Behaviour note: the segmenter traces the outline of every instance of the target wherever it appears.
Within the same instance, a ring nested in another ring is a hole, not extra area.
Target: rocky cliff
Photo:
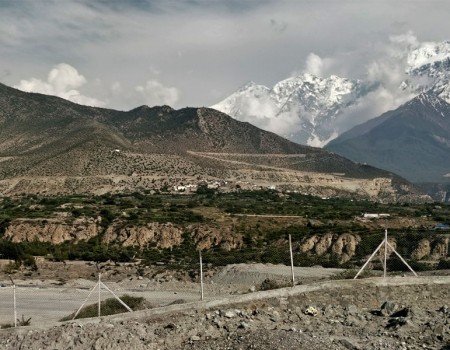
[[[138,248],[144,248],[148,246],[155,246],[162,249],[169,249],[181,245],[188,234],[191,238],[197,249],[202,250],[218,247],[227,251],[243,248],[245,244],[242,235],[231,226],[220,227],[209,224],[199,224],[177,225],[169,222],[165,223],[149,222],[143,225],[127,225],[119,220],[115,221],[104,230],[99,219],[82,217],[74,220],[71,224],[58,219],[46,220],[30,220],[18,219],[11,222],[6,228],[4,237],[13,242],[48,242],[54,244],[60,244],[68,241],[76,243],[82,240],[88,240],[99,235],[102,237],[102,244],[111,245],[132,246]],[[347,233],[339,235],[330,232],[323,235],[314,235],[303,239],[296,247],[296,252],[313,254],[320,257],[328,255],[337,257],[340,263],[345,263],[355,257],[358,245],[365,239],[359,235]],[[409,258],[416,260],[427,260],[436,261],[448,257],[450,237],[439,236],[434,238],[424,238],[417,242]],[[397,243],[395,238],[390,237],[389,243],[396,249]],[[384,256],[383,246],[378,253],[380,257]],[[393,254],[389,249],[388,254]]]
[[[230,228],[221,228],[205,224],[181,225],[175,225],[171,223],[164,223],[150,222],[144,225],[126,225],[120,221],[115,221],[104,230],[100,225],[100,220],[92,218],[79,218],[70,223],[54,219],[50,220],[29,220],[19,219],[10,223],[6,229],[4,237],[14,242],[48,242],[54,244],[59,244],[69,241],[76,243],[82,240],[88,240],[101,234],[103,243],[107,245],[114,244],[143,248],[150,245],[155,245],[159,248],[166,249],[178,246],[183,242],[183,234],[188,234],[192,237],[198,249],[203,250],[218,246],[227,251],[243,247],[243,236]]]
[[[419,241],[417,246],[410,256],[414,259],[419,260],[425,259],[436,260],[447,257],[449,252],[449,244],[450,240],[449,237],[442,237],[432,240],[425,238]]]
[[[312,253],[318,256],[323,256],[327,254],[333,255],[338,257],[340,263],[345,263],[352,259],[356,254],[357,246],[364,240],[358,235],[348,234],[337,235],[330,233],[321,236],[315,235],[303,239],[298,248],[301,253]],[[449,237],[438,237],[436,238],[425,238],[418,241],[410,256],[405,257],[417,260],[425,260],[436,261],[447,258],[449,254]],[[397,249],[397,243],[395,239],[390,237],[389,242],[394,249]],[[381,259],[384,255],[384,247],[381,247],[377,255]],[[388,257],[393,254],[392,250],[388,248]]]
[[[331,233],[328,233],[322,236],[314,235],[303,240],[299,247],[300,252],[304,253],[309,252],[314,252],[317,256],[322,256],[327,253],[333,254],[339,258],[340,263],[344,263],[350,260],[355,254],[357,246],[362,239],[357,235],[347,234],[339,235],[335,235]]]
[[[133,246],[141,248],[153,244],[160,248],[165,249],[180,245],[183,241],[183,234],[186,233],[192,237],[198,249],[203,250],[218,246],[228,251],[233,249],[237,249],[243,246],[243,241],[241,235],[228,228],[221,228],[215,227],[205,224],[199,224],[183,226],[175,225],[171,223],[159,223],[151,222],[141,226],[125,226],[120,222],[116,222],[108,227],[104,235],[103,242],[106,244],[119,244],[125,246]]]
[[[25,220],[17,219],[10,223],[6,229],[5,234],[5,238],[9,239],[13,242],[31,242],[35,241],[40,242],[49,242],[55,244],[60,244],[66,241],[70,241],[77,242],[83,240],[88,240],[93,237],[97,236],[100,232],[99,221],[93,218],[80,218],[69,224],[62,221],[54,220],[42,220],[44,219],[33,220],[29,219]]]

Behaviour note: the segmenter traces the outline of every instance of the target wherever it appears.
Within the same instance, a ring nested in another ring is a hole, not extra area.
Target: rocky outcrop
[[[432,239],[425,238],[420,240],[417,246],[412,253],[412,258],[418,260],[428,258],[432,260],[439,260],[448,257],[449,249],[449,241],[450,241],[449,237],[438,237],[440,238]]]
[[[448,237],[441,237],[434,242],[433,248],[431,254],[431,258],[434,260],[439,260],[443,258],[445,258],[449,256],[449,248],[450,238]]]
[[[153,243],[158,247],[164,249],[173,247],[181,244],[183,231],[182,228],[176,226],[170,223],[164,223],[150,222],[143,226],[123,226],[123,222],[117,222],[107,228],[103,238],[103,243],[108,244],[117,244],[125,246],[135,246],[141,248]]]
[[[321,256],[328,254],[338,257],[340,263],[348,262],[354,256],[358,245],[362,239],[360,236],[351,234],[333,235],[332,233],[328,233],[322,236],[314,235],[303,240],[299,246],[299,251],[303,253],[309,252]],[[449,247],[450,237],[440,237],[433,239],[424,238],[420,240],[415,248],[411,253],[410,257],[414,260],[418,260],[427,259],[435,261],[447,258],[449,254]],[[376,258],[380,261],[384,261],[384,245],[382,245],[377,253]],[[395,238],[390,237],[388,240],[389,244],[395,249],[397,249],[397,243]],[[388,247],[387,253],[388,257],[394,254],[393,250]]]
[[[336,239],[332,247],[332,253],[339,257],[340,263],[344,263],[350,260],[355,254],[357,245],[360,243],[361,239],[359,236],[355,235],[347,234],[343,234]]]
[[[209,249],[217,246],[227,251],[238,249],[243,247],[243,238],[241,234],[237,233],[232,229],[228,227],[215,227],[208,225],[201,224],[199,225],[194,225],[187,228],[191,233],[196,243],[198,249],[201,250]]]
[[[17,219],[9,223],[5,230],[4,237],[13,242],[46,242],[54,244],[59,244],[69,241],[76,243],[83,240],[88,240],[101,234],[102,242],[107,245],[133,246],[139,248],[144,248],[148,246],[155,246],[162,249],[169,249],[182,244],[186,234],[192,237],[193,242],[198,250],[206,250],[216,246],[226,251],[243,248],[244,244],[243,236],[231,226],[222,226],[211,224],[203,224],[177,225],[170,223],[149,222],[141,225],[127,225],[122,221],[114,221],[104,232],[99,218],[80,217],[70,222],[69,218],[49,219]],[[326,257],[335,256],[341,264],[349,261],[355,256],[356,248],[363,238],[354,234],[347,234],[337,235],[330,232],[323,235],[314,235],[306,238],[298,244],[298,251]],[[425,259],[436,261],[448,258],[450,237],[442,236],[433,238],[424,238],[419,241],[409,257],[415,260],[421,260]],[[384,258],[384,245],[380,247],[376,258],[382,262]],[[389,238],[389,242],[395,250],[397,246],[395,238]],[[392,249],[388,248],[388,257],[393,254]]]
[[[45,220],[17,220],[10,223],[6,229],[5,234],[5,238],[9,239],[13,242],[31,242],[35,241],[42,242],[48,242],[54,244],[60,244],[66,241],[72,241],[77,242],[81,240],[87,240],[98,235],[99,233],[99,223],[96,219],[90,218],[79,218],[70,224],[64,222]]]
[[[431,245],[429,240],[427,239],[423,239],[419,241],[418,245],[414,250],[411,255],[412,259],[419,260],[429,256],[431,252]]]
[[[321,256],[327,252],[331,246],[333,242],[333,235],[330,233],[328,233],[321,237],[319,241],[316,244],[314,248],[317,255]]]
[[[337,256],[341,264],[350,260],[355,254],[357,246],[362,239],[357,235],[345,234],[339,236],[328,233],[322,236],[315,235],[307,238],[300,244],[299,250],[304,253],[307,252],[315,252],[319,256],[326,254],[331,254]]]
[[[313,250],[317,243],[320,239],[320,237],[316,235],[314,235],[305,239],[304,239],[299,248],[300,252],[304,253]]]
[[[136,226],[127,226],[121,221],[116,221],[108,227],[102,236],[102,242],[108,245],[112,244],[142,248],[152,244],[161,249],[167,249],[182,244],[184,232],[191,235],[198,249],[203,250],[218,246],[227,251],[243,247],[243,239],[241,234],[228,227],[219,227],[203,224],[190,225],[185,227],[167,223],[150,222],[144,225]],[[54,244],[60,244],[67,241],[77,242],[95,237],[101,233],[100,220],[91,218],[79,218],[70,223],[59,220],[15,220],[8,225],[4,237],[14,242],[48,242]]]
[[[221,228],[203,224],[190,225],[185,227],[174,225],[170,223],[160,223],[152,222],[142,226],[125,226],[119,221],[107,228],[103,240],[104,244],[118,244],[124,246],[134,246],[142,248],[150,244],[154,244],[159,248],[165,249],[180,245],[183,241],[183,233],[191,235],[198,249],[201,250],[209,249],[217,246],[227,251],[243,247],[243,240],[241,235],[226,227]]]

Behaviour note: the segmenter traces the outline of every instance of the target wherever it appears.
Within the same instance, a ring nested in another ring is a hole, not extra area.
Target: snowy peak
[[[450,41],[445,41],[440,43],[424,43],[418,48],[409,53],[407,58],[408,70],[410,72],[423,67],[434,64],[436,62],[441,62],[450,59]]]
[[[439,43],[424,43],[418,48],[408,53],[406,73],[409,77],[402,85],[402,89],[407,89],[413,92],[419,93],[424,91],[438,96],[448,102],[450,102],[450,41],[446,41]]]
[[[222,101],[215,105],[211,106],[211,108],[218,110],[229,115],[238,120],[245,121],[249,121],[244,117],[249,113],[251,113],[252,105],[252,101],[259,101],[267,99],[270,91],[270,89],[265,86],[257,84],[251,81],[241,87],[231,95]]]
[[[338,131],[334,127],[332,121],[347,107],[358,102],[359,99],[373,89],[374,84],[368,84],[361,81],[342,78],[335,75],[325,78],[319,77],[308,73],[304,73],[283,80],[275,84],[272,89],[251,82],[244,85],[231,95],[212,107],[230,115],[234,118],[243,121],[248,121],[263,129],[275,132],[295,142],[315,146],[321,146],[337,135]]]
[[[259,85],[252,81],[250,81],[237,90],[237,93],[245,94],[250,93],[256,95],[270,91],[268,90],[270,89],[262,85]]]
[[[331,140],[359,123],[384,112],[383,108],[396,109],[400,104],[414,96],[425,93],[421,98],[424,103],[434,96],[450,103],[450,40],[438,43],[429,42],[416,45],[406,56],[402,56],[395,64],[401,64],[402,82],[395,80],[399,90],[395,91],[381,76],[378,81],[350,79],[334,75],[322,77],[307,73],[299,74],[280,81],[271,88],[251,82],[246,84],[227,98],[212,107],[225,113],[241,121],[246,121],[259,127],[276,133],[298,143],[321,147]],[[436,109],[442,101],[435,102]]]
[[[428,107],[430,107],[436,110],[439,110],[443,108],[447,108],[448,107],[448,103],[447,103],[442,99],[436,96],[432,95],[428,93],[421,93],[421,94],[409,102],[409,103],[420,102],[423,106]]]
[[[283,96],[290,95],[294,93],[302,92],[306,91],[309,96],[313,95],[317,98],[330,104],[338,102],[342,96],[350,93],[356,84],[348,79],[341,78],[336,76],[332,76],[328,78],[321,78],[307,73],[299,76],[289,78],[279,82],[274,86],[273,91],[274,95]]]
[[[305,73],[305,74],[283,80],[276,84],[272,90],[275,96],[283,102],[282,99],[294,97],[305,104],[307,108],[308,102],[312,104],[309,107],[316,109],[319,108],[331,108],[336,105],[346,104],[354,102],[355,94],[358,95],[364,84],[360,81],[343,78],[333,75],[327,78],[318,77],[311,74]]]

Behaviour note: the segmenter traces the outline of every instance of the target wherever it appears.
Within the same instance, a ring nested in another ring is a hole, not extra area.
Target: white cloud
[[[370,58],[366,66],[366,75],[362,78],[379,84],[377,89],[364,96],[357,104],[347,108],[337,120],[337,126],[339,133],[341,133],[372,118],[376,117],[390,110],[395,109],[412,98],[417,94],[407,89],[402,89],[401,86],[404,81],[411,78],[406,73],[408,66],[407,58],[410,52],[421,45],[419,41],[412,31],[406,33],[389,37],[388,42],[379,42],[374,45]],[[354,61],[346,62],[340,57],[339,64],[348,67]]]
[[[33,73],[56,62],[70,62],[77,67],[83,66],[84,77],[100,77],[106,91],[94,90],[90,84],[82,85],[84,94],[93,95],[105,101],[111,85],[119,80],[126,92],[156,76],[161,83],[168,82],[182,91],[177,106],[215,104],[219,99],[209,92],[215,88],[225,96],[246,81],[253,80],[270,86],[295,70],[303,70],[305,59],[311,51],[323,61],[315,60],[319,65],[310,65],[309,69],[324,76],[331,74],[359,78],[365,60],[358,60],[347,54],[364,46],[368,57],[378,41],[393,33],[410,29],[426,40],[448,40],[450,1],[403,1],[401,6],[393,6],[390,0],[364,1],[329,1],[325,0],[309,1],[278,0],[273,1],[112,1],[46,0],[42,1],[0,1],[0,66],[13,72],[8,78],[0,75],[4,83],[11,85],[16,84],[24,73],[26,77],[38,77]],[[327,69],[323,62],[328,57],[335,57],[341,53],[348,61],[346,72]],[[131,103],[122,108],[134,108]],[[156,70],[149,69],[149,62]]]
[[[307,56],[306,60],[305,67],[304,71],[313,75],[321,77],[322,76],[323,62],[321,58],[317,55],[313,53],[311,53]]]
[[[121,93],[122,89],[122,87],[120,83],[120,82],[117,81],[115,82],[111,85],[111,90],[113,94],[117,94]]]
[[[408,31],[407,33],[396,35],[390,36],[390,41],[393,43],[398,44],[406,48],[411,49],[417,48],[420,44],[417,38],[413,32],[414,31]]]
[[[247,98],[243,96],[236,101],[238,108],[242,113],[239,118],[239,120],[248,122],[264,130],[270,131],[280,135],[288,135],[299,131],[301,127],[299,123],[299,110],[295,109],[280,112],[280,108],[276,105],[275,101],[268,96],[259,96],[259,98]]]
[[[306,61],[305,70],[307,72],[320,77],[322,76],[323,64],[324,64],[322,59],[317,55],[313,53],[310,53],[307,57]]]
[[[105,103],[97,99],[82,95],[78,89],[87,83],[86,78],[77,71],[77,69],[70,65],[65,63],[60,63],[53,68],[49,73],[46,81],[40,79],[34,78],[27,80],[21,80],[19,84],[14,86],[16,88],[26,92],[34,92],[57,96],[79,104],[94,106],[103,106]]]
[[[50,84],[43,81],[39,79],[33,78],[32,78],[28,80],[21,80],[19,84],[14,86],[16,88],[26,92],[36,92],[46,94],[51,94],[55,95],[53,87]]]
[[[165,87],[162,83],[155,79],[149,80],[143,85],[136,86],[135,90],[140,96],[143,101],[150,106],[155,105],[166,105],[173,106],[178,102],[180,94],[178,89],[174,87]]]
[[[315,76],[320,77],[324,77],[328,76],[334,72],[332,72],[334,61],[334,59],[330,57],[323,58],[316,54],[312,52],[306,57],[305,65],[304,66],[303,73],[309,73]]]
[[[389,37],[389,43],[381,47],[381,49],[367,68],[367,75],[370,80],[382,82],[384,87],[389,88],[397,89],[406,78],[407,58],[412,49],[418,48],[419,42],[412,32],[408,32],[408,33],[396,36]]]
[[[400,91],[396,92],[388,89],[380,84],[378,89],[368,94],[356,104],[351,106],[344,110],[342,114],[336,120],[336,128],[338,133],[335,137],[344,132],[359,124],[361,124],[390,110],[392,110],[414,97],[414,94],[407,93]]]
[[[78,88],[86,83],[85,77],[78,73],[78,71],[73,67],[67,64],[62,63],[58,65],[51,70],[48,75],[48,81],[54,88],[57,93],[63,93],[72,88]]]

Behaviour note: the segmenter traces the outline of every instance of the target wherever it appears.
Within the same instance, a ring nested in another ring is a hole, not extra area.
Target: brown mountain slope
[[[187,108],[175,110],[167,106],[153,107],[142,106],[127,112],[81,106],[56,97],[23,92],[0,84],[0,194],[29,193],[74,193],[120,191],[132,191],[138,189],[160,189],[183,183],[196,183],[200,180],[226,180],[234,182],[229,190],[238,183],[245,187],[271,186],[320,195],[331,195],[342,194],[393,200],[401,198],[417,199],[421,196],[410,184],[393,174],[371,167],[352,162],[344,158],[316,148],[299,145],[245,123],[239,122],[216,110],[205,108]]]

